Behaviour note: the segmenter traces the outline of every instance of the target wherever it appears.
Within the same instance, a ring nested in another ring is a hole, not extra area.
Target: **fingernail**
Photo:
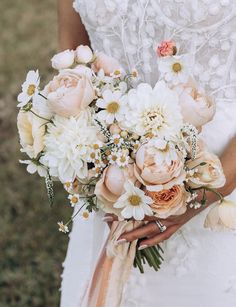
[[[113,221],[113,217],[109,216],[106,216],[101,219],[105,222],[112,222]]]
[[[120,245],[127,242],[127,240],[125,239],[119,239],[121,240],[117,240],[116,243],[118,245]]]
[[[148,247],[147,245],[143,245],[139,246],[138,250],[142,250]]]

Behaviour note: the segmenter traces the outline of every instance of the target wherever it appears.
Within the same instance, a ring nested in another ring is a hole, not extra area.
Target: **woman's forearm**
[[[88,35],[79,15],[75,11],[72,6],[74,0],[58,0],[58,29],[59,43],[59,47],[61,50],[70,49],[74,49],[81,44],[86,45],[90,44]]]
[[[223,167],[226,179],[226,183],[225,186],[217,190],[219,192],[225,197],[233,192],[233,191],[236,187],[236,135],[227,146],[220,159]],[[207,200],[207,204],[208,206],[215,202],[215,201],[219,200],[219,198],[216,194],[211,192],[207,192],[206,195]],[[202,198],[202,192],[198,199],[200,201]],[[203,207],[198,211],[201,211],[205,208]]]

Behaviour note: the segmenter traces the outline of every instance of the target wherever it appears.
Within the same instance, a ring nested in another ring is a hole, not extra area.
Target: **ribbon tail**
[[[128,278],[133,265],[136,249],[137,241],[133,241],[132,243],[125,243],[121,245],[117,245],[117,240],[123,232],[129,231],[137,227],[141,223],[131,222],[114,222],[111,229],[108,239],[104,246],[95,268],[88,288],[82,302],[81,307],[120,307],[122,296],[124,286]]]

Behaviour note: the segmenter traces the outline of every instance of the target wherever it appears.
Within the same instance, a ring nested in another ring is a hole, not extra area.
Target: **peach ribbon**
[[[81,303],[80,307],[120,307],[123,289],[128,278],[134,261],[136,250],[137,241],[133,241],[132,243],[124,243],[117,246],[117,240],[122,233],[130,231],[140,226],[143,222],[131,221],[123,221],[121,222],[113,222],[110,233],[99,258],[88,287]]]

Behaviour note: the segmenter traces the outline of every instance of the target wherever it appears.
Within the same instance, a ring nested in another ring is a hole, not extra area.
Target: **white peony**
[[[127,101],[127,109],[125,113],[125,119],[121,123],[122,128],[127,129],[141,136],[151,133],[155,136],[162,137],[166,137],[178,134],[183,123],[181,112],[178,102],[178,95],[172,90],[162,81],[160,81],[155,85],[154,90],[149,84],[143,83],[141,84],[135,89],[130,90],[126,97]]]
[[[45,138],[45,154],[41,159],[44,165],[48,166],[49,168],[50,175],[54,177],[59,177],[60,181],[64,183],[67,182],[73,182],[75,178],[84,179],[87,177],[88,173],[87,161],[91,150],[92,144],[96,142],[97,138],[97,128],[91,124],[89,110],[86,111],[83,111],[77,119],[73,117],[67,118],[56,116],[52,124],[48,125],[48,132]]]
[[[121,216],[126,219],[134,218],[136,220],[143,220],[145,216],[146,215],[150,216],[153,215],[152,209],[151,209],[150,205],[153,204],[153,200],[148,196],[146,196],[144,192],[140,189],[134,186],[134,185],[131,181],[127,181],[124,185],[125,193],[119,197],[117,201],[113,206],[117,209],[121,209]]]

